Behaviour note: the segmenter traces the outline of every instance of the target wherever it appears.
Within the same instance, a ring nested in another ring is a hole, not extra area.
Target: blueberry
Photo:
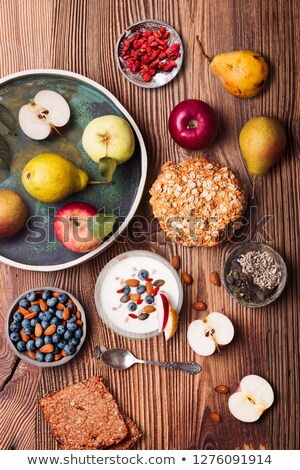
[[[75,331],[74,336],[76,339],[80,339],[83,335],[83,331],[82,328],[79,328]]]
[[[62,348],[59,348],[57,344],[54,345],[54,349],[53,353],[54,355],[60,353]]]
[[[57,326],[60,325],[60,321],[56,316],[52,318],[50,322],[50,324],[53,324]]]
[[[71,339],[69,344],[75,347],[76,348],[80,342],[80,339],[74,338]]]
[[[27,309],[30,307],[30,303],[27,299],[23,299],[19,302],[19,306],[24,308]]]
[[[130,312],[134,312],[137,308],[137,307],[136,303],[132,302],[129,302],[127,306],[127,307]]]
[[[123,292],[123,294],[128,295],[130,294],[131,290],[129,286],[125,285],[122,290]]]
[[[50,307],[55,307],[57,305],[58,301],[58,299],[54,297],[51,298],[47,300],[47,305]]]
[[[58,297],[59,302],[64,304],[68,302],[68,298],[67,294],[63,293],[64,294],[60,294]]]
[[[57,346],[58,348],[63,349],[67,343],[67,340],[63,339],[57,344]]]
[[[30,320],[25,319],[21,322],[22,328],[31,327],[31,325]]]
[[[70,344],[67,344],[64,348],[65,353],[68,355],[73,355],[75,351],[75,347]]]
[[[55,333],[52,335],[52,339],[53,343],[58,343],[62,340],[62,336],[60,334],[56,333]]]
[[[72,322],[70,324],[68,321],[66,327],[68,328],[66,329],[72,332],[76,330],[78,327],[76,323]]]
[[[148,304],[152,304],[154,301],[155,300],[153,295],[147,295],[145,298],[145,302]]]
[[[13,316],[13,319],[17,322],[21,322],[23,319],[23,315],[19,312],[15,312]]]
[[[19,341],[16,346],[18,351],[23,352],[26,350],[26,343],[23,341]]]
[[[69,303],[68,304],[67,302],[66,307],[69,307],[70,311],[72,312],[74,308],[73,304]]]
[[[42,320],[41,325],[44,331],[45,330],[46,330],[50,324],[48,321]]]
[[[37,349],[41,348],[44,344],[44,338],[42,337],[38,337],[35,341],[35,345]]]
[[[35,292],[31,292],[29,293],[28,293],[26,297],[27,297],[27,300],[31,302],[37,300],[37,296],[38,297],[36,293]]]
[[[27,327],[23,328],[23,330],[26,335],[31,335],[33,331],[33,328],[30,326],[31,327]]]
[[[36,360],[40,362],[44,362],[45,358],[45,354],[38,351],[36,354]]]
[[[18,332],[21,328],[21,323],[19,322],[12,322],[10,325],[10,331],[13,332]]]
[[[67,320],[67,323],[75,323],[77,320],[77,318],[73,313],[69,320]]]
[[[51,307],[49,307],[48,310],[48,312],[52,314],[53,315],[55,315],[56,311],[56,309]]]
[[[14,332],[10,334],[10,337],[11,341],[16,343],[20,340],[20,336],[19,333],[15,332]]]
[[[50,291],[46,290],[42,293],[42,299],[46,301],[52,297],[52,293]]]
[[[69,340],[73,337],[74,333],[72,331],[68,330],[67,330],[64,335],[64,339],[68,341]]]
[[[34,317],[36,318],[32,318],[30,321],[31,327],[34,328],[35,328],[36,324],[40,322],[39,321],[38,317]]]
[[[43,320],[44,312],[40,312],[38,315],[38,318],[41,320]]]
[[[44,344],[53,344],[53,341],[52,336],[45,336],[44,340]]]
[[[149,278],[149,272],[147,270],[143,269],[141,269],[138,273],[138,278],[141,280],[146,280],[144,279]]]
[[[52,353],[47,353],[45,356],[44,360],[46,361],[44,362],[53,362],[54,358],[54,354]]]
[[[50,322],[53,316],[49,311],[45,312],[44,312],[42,320],[47,321],[45,322]]]
[[[142,294],[145,292],[146,288],[144,285],[139,285],[138,287],[137,285],[136,291],[137,293]]]
[[[39,313],[41,310],[40,306],[37,304],[33,304],[31,307],[32,311],[35,312]]]
[[[57,328],[57,332],[58,334],[63,335],[65,333],[66,329],[66,327],[62,325],[59,325]]]
[[[29,340],[26,345],[26,349],[29,351],[35,351],[36,349],[36,345],[34,340]]]
[[[63,320],[63,311],[61,310],[56,310],[56,316],[59,320]]]

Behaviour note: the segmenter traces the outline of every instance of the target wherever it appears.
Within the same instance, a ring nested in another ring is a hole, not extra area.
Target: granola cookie
[[[240,218],[247,206],[247,195],[234,173],[228,167],[222,167],[216,163],[211,163],[202,158],[196,158],[176,164],[169,162],[163,165],[162,172],[154,183],[150,191],[150,202],[154,215],[158,220],[162,228],[171,240],[188,247],[199,246],[211,247],[220,245],[226,238],[232,236]]]

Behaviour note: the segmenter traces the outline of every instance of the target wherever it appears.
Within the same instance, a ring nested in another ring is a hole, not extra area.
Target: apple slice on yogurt
[[[228,404],[229,409],[233,416],[237,419],[244,422],[254,422],[258,420],[264,411],[272,405],[274,400],[274,393],[270,384],[263,378],[257,375],[248,375],[241,380],[234,393],[229,397]]]
[[[70,108],[67,102],[63,96],[56,92],[51,90],[40,90],[31,101],[21,108],[19,112],[19,123],[22,130],[29,138],[36,140],[42,140],[47,138],[53,130],[59,133],[58,129],[66,125],[70,118]]]
[[[174,308],[169,298],[165,292],[160,292],[157,296],[157,302],[161,301],[162,308],[159,309],[159,314],[158,318],[159,324],[159,331],[164,332],[165,339],[168,340],[174,335],[176,331],[178,326],[179,316],[177,312]]]
[[[227,316],[218,312],[211,312],[206,318],[193,321],[189,326],[187,334],[188,343],[193,350],[198,354],[202,356],[207,356],[212,355],[219,346],[223,346],[229,344],[232,340],[234,336],[234,328],[232,323]]]

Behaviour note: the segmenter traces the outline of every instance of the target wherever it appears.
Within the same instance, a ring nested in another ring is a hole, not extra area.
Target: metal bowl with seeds
[[[278,252],[267,245],[255,242],[241,245],[231,251],[227,257],[224,266],[222,280],[224,286],[231,296],[241,305],[254,308],[266,306],[278,299],[285,287],[287,279],[287,270],[285,262]]]

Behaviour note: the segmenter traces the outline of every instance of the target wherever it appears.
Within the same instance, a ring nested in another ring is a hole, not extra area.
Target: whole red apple
[[[60,243],[68,249],[75,252],[89,252],[95,249],[101,244],[101,240],[89,231],[87,222],[89,218],[95,216],[98,212],[96,208],[89,204],[81,202],[74,202],[64,206],[57,211],[54,221],[54,228],[55,234]]]
[[[208,104],[203,101],[195,99],[188,99],[177,104],[170,114],[169,121],[169,131],[174,141],[180,146],[188,150],[200,150],[206,148],[212,143],[216,136],[218,131],[218,119],[216,113]]]

